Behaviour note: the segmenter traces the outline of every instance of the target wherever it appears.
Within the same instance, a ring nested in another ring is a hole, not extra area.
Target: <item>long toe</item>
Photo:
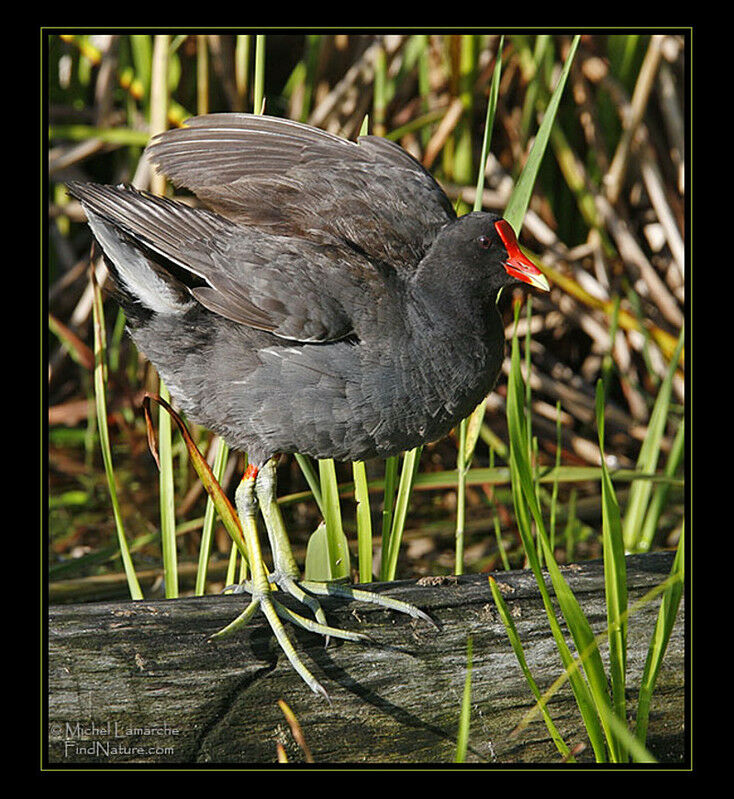
[[[334,596],[350,600],[373,604],[402,613],[427,622],[439,630],[439,624],[427,614],[411,603],[381,594],[336,583],[325,583],[306,581],[300,583],[302,588],[311,593],[321,596]]]
[[[329,695],[319,682],[302,662],[291,642],[281,622],[274,604],[269,598],[263,598],[261,606],[281,648],[293,667],[314,693],[320,694],[330,702]]]

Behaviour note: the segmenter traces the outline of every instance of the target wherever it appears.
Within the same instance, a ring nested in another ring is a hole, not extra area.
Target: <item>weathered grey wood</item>
[[[48,659],[48,763],[181,763],[264,764],[276,762],[276,744],[281,742],[291,762],[303,761],[303,751],[295,744],[277,700],[283,698],[298,718],[316,763],[388,764],[452,762],[465,675],[467,635],[473,636],[472,715],[468,762],[559,762],[559,756],[542,721],[534,722],[518,736],[510,733],[533,701],[492,600],[486,575],[373,585],[375,589],[419,605],[443,625],[440,632],[419,621],[369,605],[329,600],[324,604],[331,624],[366,631],[383,645],[332,644],[326,649],[315,634],[292,631],[300,655],[330,693],[331,705],[307,689],[274,644],[265,622],[256,616],[247,629],[220,643],[206,640],[241,611],[245,598],[229,596],[52,607],[49,612]],[[685,753],[684,610],[682,604],[652,705],[648,743],[658,760],[679,762]],[[542,690],[560,674],[560,663],[532,574],[528,572],[495,573],[520,633],[529,665]],[[605,629],[602,563],[594,562],[566,568],[564,574],[596,631]],[[639,683],[659,600],[629,618],[629,708],[633,717]],[[673,557],[667,552],[627,558],[630,603],[668,575]],[[569,746],[588,743],[573,697],[566,685],[552,700],[549,711]],[[589,746],[577,759],[592,759]]]

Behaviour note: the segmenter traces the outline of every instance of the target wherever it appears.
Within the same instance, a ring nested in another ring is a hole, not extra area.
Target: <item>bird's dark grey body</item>
[[[191,419],[222,435],[231,447],[246,451],[256,463],[277,452],[295,452],[344,460],[387,456],[442,437],[480,402],[493,387],[501,364],[501,351],[488,346],[487,337],[501,335],[501,322],[495,309],[488,314],[486,336],[455,342],[441,329],[452,322],[450,317],[439,320],[418,335],[401,325],[399,331],[392,327],[389,338],[378,323],[368,341],[348,339],[327,344],[304,344],[274,339],[273,335],[222,319],[213,326],[210,313],[194,305],[180,320],[158,315],[153,323],[132,328],[132,335],[141,351],[155,364],[172,394]],[[414,311],[406,311],[406,323]]]
[[[252,463],[261,463],[280,451],[346,460],[385,456],[440,438],[470,412],[494,386],[503,359],[503,327],[495,303],[498,290],[512,279],[502,265],[509,257],[494,225],[500,217],[479,212],[457,219],[448,200],[431,176],[400,147],[369,136],[356,144],[286,121],[246,115],[214,115],[193,120],[191,127],[167,133],[150,147],[151,157],[173,181],[194,191],[211,210],[196,209],[122,187],[73,184],[69,190],[83,201],[92,229],[112,266],[134,341],[159,371],[175,400],[190,418],[222,435],[231,447],[249,452]]]
[[[122,187],[70,183],[69,192],[80,199],[113,274],[135,343],[156,367],[186,415],[223,436],[230,446],[247,452],[250,460],[234,497],[240,524],[232,538],[249,564],[251,601],[242,614],[216,635],[228,635],[261,609],[289,661],[313,691],[328,696],[289,641],[279,617],[329,637],[365,642],[364,634],[331,628],[317,597],[337,593],[432,622],[422,610],[395,598],[329,583],[301,582],[276,497],[275,453],[296,452],[348,461],[390,455],[443,436],[481,401],[494,385],[503,358],[503,328],[495,303],[500,288],[515,279],[548,289],[542,274],[520,251],[510,224],[494,215],[474,212],[458,219],[435,179],[402,149],[382,139],[364,137],[356,144],[294,122],[247,115],[212,115],[191,120],[189,127],[164,133],[147,148],[151,159],[176,183],[191,190],[209,207],[205,210]],[[264,519],[272,556],[272,569],[263,560],[256,520],[258,508]],[[275,597],[273,586],[310,609],[313,620],[292,612]]]

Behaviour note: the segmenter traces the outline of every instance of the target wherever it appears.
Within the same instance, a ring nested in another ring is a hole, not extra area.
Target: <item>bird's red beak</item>
[[[495,223],[495,227],[507,251],[509,257],[503,264],[508,274],[521,281],[546,291],[551,290],[548,282],[542,272],[520,250],[513,228],[506,220],[501,219]]]

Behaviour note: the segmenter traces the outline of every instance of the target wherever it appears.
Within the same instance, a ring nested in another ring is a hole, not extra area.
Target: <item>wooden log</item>
[[[371,589],[412,602],[427,611],[441,626],[440,632],[421,621],[367,604],[329,599],[323,604],[332,625],[368,632],[379,644],[331,643],[327,649],[317,635],[290,628],[291,637],[304,661],[329,692],[331,703],[310,692],[276,646],[265,621],[258,614],[242,632],[214,644],[207,638],[238,615],[247,600],[242,595],[56,606],[49,609],[48,644],[48,765],[154,763],[268,764],[276,762],[279,743],[291,763],[305,761],[304,750],[296,744],[277,700],[284,699],[297,717],[316,764],[432,764],[453,762],[466,667],[467,636],[473,637],[471,722],[467,763],[560,762],[560,757],[542,720],[534,721],[518,735],[511,732],[534,701],[493,603],[486,574],[371,585]],[[661,763],[682,763],[688,750],[685,740],[684,608],[682,603],[651,707],[648,746]],[[542,691],[561,673],[561,666],[534,578],[529,571],[495,573],[523,642],[528,664]],[[564,574],[596,633],[606,628],[602,562],[597,561],[564,567]],[[628,704],[630,718],[634,718],[638,688],[660,597],[629,617]],[[566,744],[581,749],[577,760],[594,760],[571,690],[567,684],[550,700],[549,711]],[[672,563],[672,553],[655,553],[627,558],[630,604],[667,577]]]

